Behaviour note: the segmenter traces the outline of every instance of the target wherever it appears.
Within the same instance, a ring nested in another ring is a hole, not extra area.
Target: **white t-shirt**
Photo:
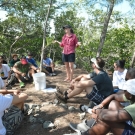
[[[4,110],[5,110],[10,107],[13,99],[13,96],[9,94],[5,95],[0,94],[0,135],[6,135],[6,130],[2,122],[2,117],[4,114]]]
[[[126,68],[123,72],[115,71],[114,70],[113,77],[113,86],[116,86],[120,89],[122,89],[125,82],[126,72],[127,74],[127,70]]]
[[[0,77],[3,78],[8,77],[8,72],[10,71],[10,67],[6,64],[2,64],[2,68],[0,68]],[[4,74],[3,75],[3,73],[4,73]]]
[[[4,83],[1,77],[0,78],[0,88],[1,90],[4,86]]]

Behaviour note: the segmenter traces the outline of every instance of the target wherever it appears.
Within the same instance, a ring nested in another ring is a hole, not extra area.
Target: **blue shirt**
[[[27,58],[27,61],[36,67],[38,67],[35,60],[32,58],[31,59]]]
[[[45,58],[47,59],[43,59],[43,64],[45,64],[49,66],[51,65],[52,61],[52,59],[50,58]]]

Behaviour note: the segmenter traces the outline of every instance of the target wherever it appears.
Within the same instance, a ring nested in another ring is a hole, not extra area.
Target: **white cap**
[[[130,94],[135,95],[135,79],[131,79],[127,81],[126,81],[123,87],[123,90],[127,90]]]
[[[92,58],[91,61],[95,64],[97,68],[100,68],[97,63],[97,62],[96,58]]]

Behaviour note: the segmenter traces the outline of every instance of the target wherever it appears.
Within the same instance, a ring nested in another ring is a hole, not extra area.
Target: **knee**
[[[119,103],[117,102],[119,101],[113,100],[112,100],[109,105],[108,109],[112,110],[116,110],[116,108],[117,108]]]
[[[25,93],[20,93],[20,95],[24,100],[25,101],[28,97],[29,96]]]
[[[81,80],[82,81],[86,80],[86,78],[84,77],[82,77]]]

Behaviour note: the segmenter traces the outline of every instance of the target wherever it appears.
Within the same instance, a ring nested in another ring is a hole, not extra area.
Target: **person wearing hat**
[[[61,42],[57,41],[54,41],[59,44],[60,44],[61,47],[63,47],[63,53],[62,51],[63,55],[61,56],[63,56],[62,61],[63,59],[66,68],[66,72],[67,76],[65,80],[63,81],[71,82],[73,78],[73,68],[74,70],[73,66],[75,61],[75,48],[79,46],[81,44],[78,41],[78,40],[71,27],[72,26],[66,25],[64,27],[63,25],[64,32],[65,30],[65,34],[62,38],[62,41]]]
[[[37,63],[36,62],[32,56],[34,55],[30,52],[29,52],[27,57],[27,61],[36,67],[38,67]]]
[[[13,68],[14,73],[15,71],[15,75],[18,80],[20,83],[20,88],[26,87],[25,86],[24,82],[28,81],[28,80],[32,79],[33,75],[35,72],[34,73],[35,69],[38,73],[39,72],[39,68],[38,68],[34,66],[30,63],[28,62],[25,56],[22,56],[21,60],[15,63],[14,67]]]
[[[13,67],[16,62],[20,61],[20,59],[19,59],[17,54],[13,54],[12,57],[12,59],[9,64],[11,68]]]
[[[108,75],[103,69],[103,68],[105,64],[104,60],[99,57],[95,58],[93,58],[91,59],[92,65],[92,69],[93,67],[94,72],[93,74],[83,75],[78,76],[78,77],[73,80],[72,81],[70,85],[70,89],[69,90],[64,92],[64,94],[63,95],[61,90],[57,90],[58,92],[56,94],[57,99],[63,102],[67,102],[67,100],[79,94],[85,90],[87,94],[88,95],[86,95],[89,100],[95,102],[93,103],[99,104],[107,97],[113,93],[113,89],[112,82]]]
[[[96,119],[96,124],[88,130],[84,132],[79,131],[79,130],[75,133],[69,135],[104,135],[110,132],[110,131],[115,135],[135,135],[135,84],[135,79],[133,79],[126,81],[123,88],[124,92],[123,97],[124,98],[118,99],[122,101],[121,102],[128,101],[130,102],[130,105],[126,107],[121,106],[120,102],[119,102],[115,100],[112,100],[109,105],[108,109],[104,109],[102,108],[106,105],[104,100],[99,107],[97,107],[92,110],[92,118]]]

